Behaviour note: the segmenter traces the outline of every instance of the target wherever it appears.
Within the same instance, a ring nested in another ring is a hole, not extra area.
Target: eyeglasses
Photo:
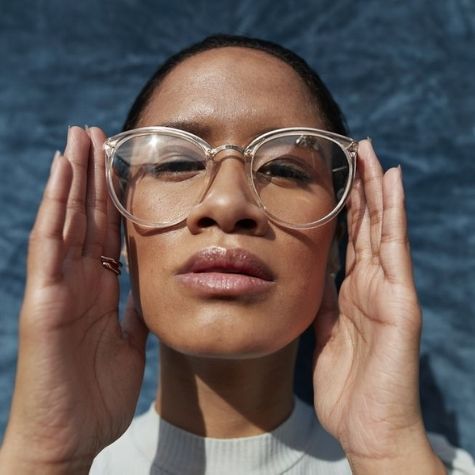
[[[244,148],[235,145],[225,144],[214,148],[198,136],[182,130],[167,127],[155,126],[125,131],[107,139],[104,145],[106,156],[106,173],[109,192],[113,202],[123,216],[133,222],[146,227],[161,228],[175,225],[186,219],[193,207],[204,199],[214,180],[223,161],[230,158],[243,160],[249,186],[253,193],[256,204],[261,207],[270,220],[288,228],[305,229],[320,226],[335,217],[343,208],[350,191],[355,174],[358,143],[351,138],[323,130],[308,128],[284,128],[271,131],[256,138]]]

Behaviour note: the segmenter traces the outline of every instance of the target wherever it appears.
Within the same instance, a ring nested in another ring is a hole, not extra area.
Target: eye
[[[304,166],[289,158],[280,158],[278,159],[272,160],[266,163],[257,170],[257,175],[270,181],[277,182],[282,181],[293,182],[301,184],[306,184],[313,181],[312,176]]]
[[[201,173],[206,169],[205,162],[196,158],[177,155],[178,156],[169,157],[162,161],[157,163],[148,163],[143,165],[142,169],[145,174],[164,181],[179,181],[189,179]]]
[[[113,165],[115,173],[122,179],[127,179],[128,176],[130,172],[130,164],[120,156],[117,156],[115,160],[114,161]]]

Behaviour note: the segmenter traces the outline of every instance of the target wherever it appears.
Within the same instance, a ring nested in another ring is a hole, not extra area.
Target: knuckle
[[[88,155],[82,156],[79,154],[72,154],[66,158],[68,159],[68,160],[74,168],[78,171],[82,173],[87,172],[88,166]]]
[[[409,245],[408,237],[406,236],[401,236],[396,234],[390,233],[383,233],[381,237],[381,242],[387,244],[397,244],[405,246]]]
[[[85,204],[83,199],[81,198],[71,197],[68,199],[67,206],[68,210],[74,211],[77,212],[84,212],[84,206]]]
[[[92,197],[88,197],[86,201],[86,207],[89,209],[93,210],[97,210],[101,212],[106,213],[107,209],[107,201],[104,197],[94,196]]]
[[[59,196],[55,194],[50,190],[46,189],[45,193],[44,194],[43,201],[49,203],[64,205],[67,203],[67,197],[63,196]]]
[[[28,241],[29,247],[40,247],[44,244],[45,240],[58,239],[60,238],[54,232],[47,229],[40,232],[39,230],[35,229],[30,232],[28,237]]]
[[[382,177],[378,175],[370,175],[364,177],[364,181],[365,185],[369,185],[378,184],[382,181]]]
[[[375,222],[377,223],[382,222],[383,214],[382,210],[380,209],[374,209],[369,211],[369,215],[371,222]]]
[[[28,240],[28,241],[30,245],[35,244],[41,239],[39,234],[37,230],[35,229],[34,229],[29,233]]]

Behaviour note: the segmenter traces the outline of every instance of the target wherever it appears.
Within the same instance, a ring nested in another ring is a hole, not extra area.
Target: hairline
[[[157,97],[163,84],[170,75],[178,67],[187,62],[187,60],[194,58],[202,54],[206,54],[218,49],[245,49],[258,54],[263,54],[273,59],[277,60],[291,71],[302,87],[302,90],[309,99],[317,119],[321,120],[325,127],[331,128],[331,124],[311,89],[299,72],[290,64],[278,56],[262,49],[241,45],[222,45],[199,51],[190,54],[183,57],[177,62],[154,82],[153,86],[150,90],[146,101],[141,109],[134,122],[134,127],[138,126],[148,110],[153,99]]]
[[[192,57],[204,52],[220,48],[244,48],[264,53],[279,60],[293,69],[303,84],[305,92],[309,94],[310,100],[317,116],[329,130],[344,135],[348,134],[346,122],[341,110],[323,81],[318,74],[302,57],[290,50],[276,43],[262,39],[233,35],[220,34],[208,37],[203,40],[185,48],[170,56],[162,63],[139,93],[129,111],[122,130],[127,130],[136,127],[155,93],[160,87],[165,78],[180,64]]]

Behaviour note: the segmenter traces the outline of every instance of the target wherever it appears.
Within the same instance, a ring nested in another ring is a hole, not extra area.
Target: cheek
[[[318,229],[310,235],[308,240],[287,243],[287,251],[282,257],[281,267],[283,284],[280,288],[282,306],[295,315],[298,324],[304,324],[306,328],[315,316],[319,308],[323,293],[326,274],[333,233],[318,232]]]
[[[130,281],[136,303],[141,312],[146,323],[150,330],[153,331],[150,320],[155,315],[161,313],[160,308],[166,304],[168,295],[166,287],[167,285],[167,269],[170,265],[170,256],[173,256],[173,247],[168,245],[157,235],[141,235],[135,232],[130,224],[126,237],[128,261],[130,272]]]

